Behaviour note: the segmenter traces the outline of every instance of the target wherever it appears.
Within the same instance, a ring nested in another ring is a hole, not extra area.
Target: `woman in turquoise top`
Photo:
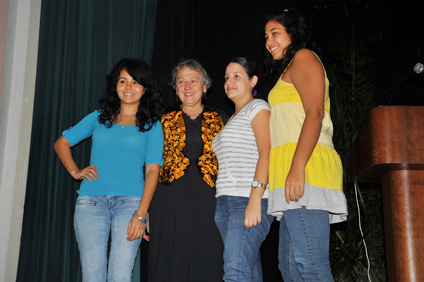
[[[83,281],[131,281],[132,272],[138,248],[145,229],[147,214],[158,181],[159,169],[162,164],[163,136],[160,120],[161,100],[157,80],[146,63],[137,59],[124,59],[116,64],[107,78],[107,87],[103,97],[100,101],[100,110],[89,114],[76,125],[64,131],[61,137],[55,142],[55,150],[63,165],[75,180],[82,180],[76,205],[74,220],[75,231],[81,258]],[[71,153],[71,147],[91,136],[92,144],[90,165],[81,169],[76,164]],[[111,238],[109,256],[108,251],[109,237]]]
[[[305,20],[295,8],[268,15],[265,27],[266,48],[269,54],[266,62],[269,73],[275,75],[277,82],[269,94],[268,99],[271,108],[270,127],[271,144],[270,161],[270,188],[268,213],[280,218],[279,267],[285,281],[333,281],[329,260],[329,245],[330,231],[329,224],[344,221],[347,217],[347,205],[343,191],[341,159],[334,149],[332,141],[333,128],[330,116],[329,83],[323,66],[317,55],[309,49],[312,45]]]

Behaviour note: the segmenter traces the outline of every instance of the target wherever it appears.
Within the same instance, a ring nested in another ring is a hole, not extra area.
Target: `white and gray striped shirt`
[[[254,179],[257,163],[259,156],[255,136],[251,126],[251,122],[256,115],[262,110],[270,110],[268,103],[261,99],[254,99],[241,109],[239,113],[230,119],[224,127],[213,140],[212,147],[217,157],[219,169],[216,185],[216,197],[223,195],[245,197],[250,197],[251,184]],[[263,197],[268,198],[268,185]]]

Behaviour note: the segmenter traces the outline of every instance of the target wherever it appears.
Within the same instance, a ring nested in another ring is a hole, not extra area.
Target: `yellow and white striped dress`
[[[270,159],[270,168],[268,213],[280,219],[285,210],[299,208],[304,206],[308,209],[325,210],[330,213],[330,223],[337,223],[347,219],[347,205],[345,196],[343,192],[343,170],[341,160],[333,145],[332,139],[333,127],[330,115],[329,82],[325,72],[325,93],[324,108],[325,112],[318,142],[305,168],[305,194],[298,202],[287,203],[285,199],[285,183],[291,164],[305,117],[304,110],[300,95],[293,84],[281,80],[283,73],[269,94],[268,99],[271,108],[270,125],[271,146]]]

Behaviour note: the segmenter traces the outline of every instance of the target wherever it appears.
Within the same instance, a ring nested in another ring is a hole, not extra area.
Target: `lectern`
[[[388,281],[409,282],[424,281],[424,106],[381,106],[370,110],[367,114],[355,141],[354,148],[354,160],[353,165],[358,182],[382,182],[383,207],[385,230],[387,271]]]

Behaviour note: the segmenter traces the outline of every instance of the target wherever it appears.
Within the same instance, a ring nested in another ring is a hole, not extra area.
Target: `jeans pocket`
[[[97,201],[91,196],[78,196],[77,200],[76,201],[76,205],[79,206],[96,206]]]
[[[121,197],[123,204],[135,204],[139,205],[141,201],[142,197],[130,197],[124,196],[126,197]]]

